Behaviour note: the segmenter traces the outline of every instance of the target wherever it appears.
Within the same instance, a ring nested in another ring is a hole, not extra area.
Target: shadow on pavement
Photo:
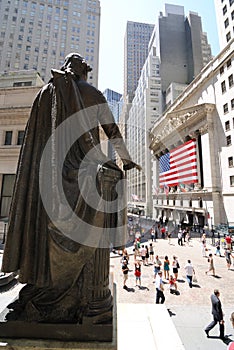
[[[139,286],[139,289],[142,290],[148,290],[149,292],[149,288],[144,286]]]
[[[124,289],[129,292],[135,292],[135,289],[134,288],[130,288],[126,286],[125,287]]]
[[[201,288],[201,286],[197,284],[196,284],[191,285],[195,288]]]
[[[177,290],[170,290],[170,293],[176,295],[180,295],[181,293]]]
[[[167,309],[168,312],[170,317],[175,316],[177,315],[174,313],[169,309]]]

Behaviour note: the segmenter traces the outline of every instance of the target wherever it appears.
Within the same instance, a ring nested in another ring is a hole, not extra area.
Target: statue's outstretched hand
[[[129,160],[129,161],[126,162],[123,166],[123,170],[130,170],[134,168],[135,168],[140,171],[142,170],[142,167],[134,162]]]

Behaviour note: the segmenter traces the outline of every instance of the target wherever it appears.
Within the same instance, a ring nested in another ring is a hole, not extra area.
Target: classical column
[[[220,165],[220,161],[219,157],[220,151],[220,147],[219,138],[220,140],[219,130],[216,121],[217,119],[215,114],[217,111],[207,107],[207,112],[208,134],[209,139],[210,157],[211,174],[212,186],[212,196],[214,212],[214,225],[219,224],[222,222],[226,222],[226,216],[223,203],[222,192],[221,182]]]

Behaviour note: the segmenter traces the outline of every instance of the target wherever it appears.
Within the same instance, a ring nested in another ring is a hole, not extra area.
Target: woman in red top
[[[135,270],[136,284],[137,287],[138,283],[139,281],[139,288],[141,285],[141,265],[140,261],[136,261],[135,264]]]

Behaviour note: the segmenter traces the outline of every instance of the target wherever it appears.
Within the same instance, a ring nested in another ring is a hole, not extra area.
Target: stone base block
[[[93,324],[88,317],[82,324],[70,324],[66,323],[62,324],[55,324],[39,323],[16,321],[4,321],[8,309],[5,309],[0,315],[0,346],[1,350],[54,350],[71,349],[75,350],[92,349],[106,349],[117,350],[117,324],[116,301],[116,289],[114,284],[113,289],[113,320],[112,324]]]

